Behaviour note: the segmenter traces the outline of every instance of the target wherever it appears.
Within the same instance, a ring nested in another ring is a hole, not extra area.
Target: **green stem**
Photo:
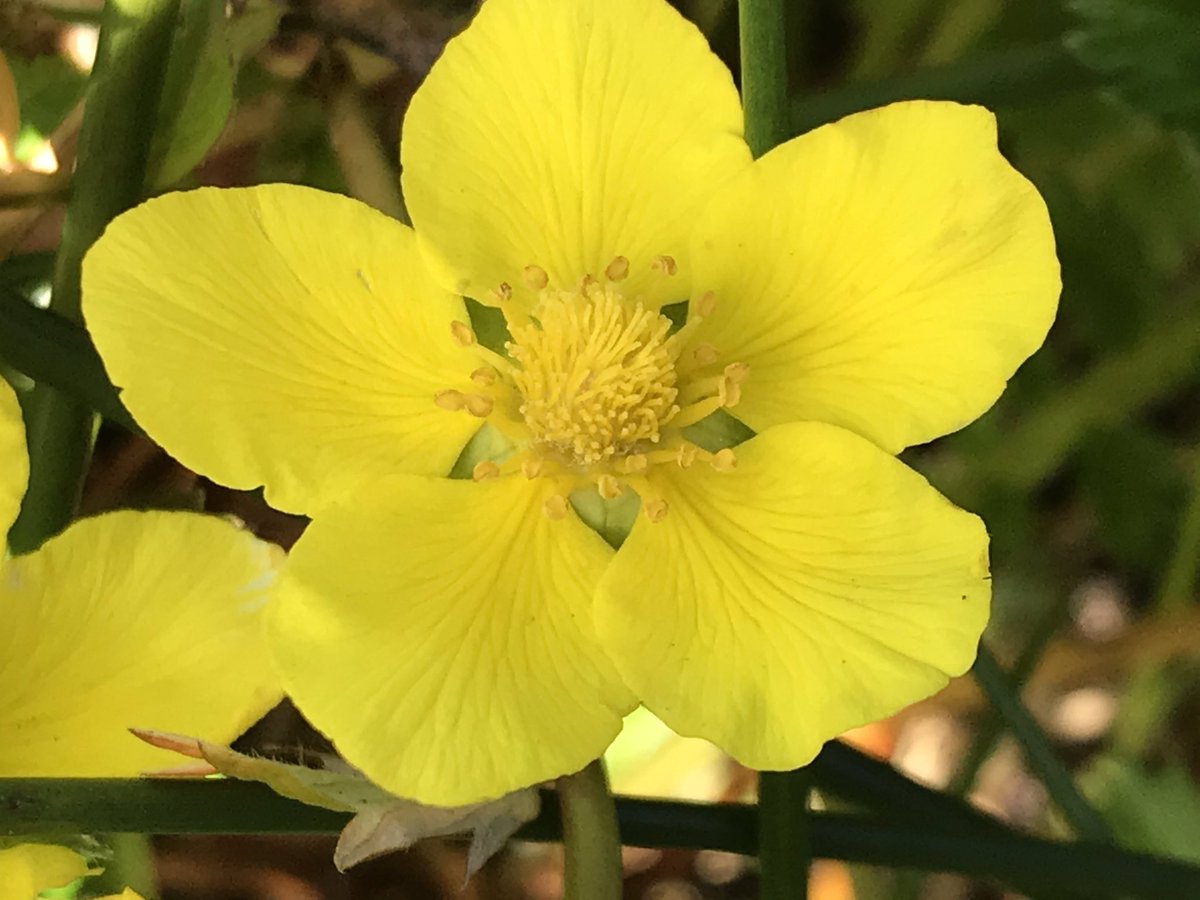
[[[739,22],[742,100],[744,109],[746,140],[754,156],[758,157],[791,136],[787,93],[788,89],[786,57],[784,0],[739,0]]]
[[[1000,879],[1013,885],[1036,884],[1040,891],[1087,897],[1136,897],[1157,900],[1193,900],[1200,895],[1200,866],[1103,845],[1049,841],[1002,829],[991,835],[926,830],[911,823],[893,824],[871,821],[855,815],[815,812],[810,815],[813,856],[883,866],[916,868]],[[332,834],[344,827],[350,815],[303,805],[275,794],[263,785],[236,781],[81,779],[0,779],[0,834],[73,834],[92,831],[182,834]],[[634,798],[616,798],[617,817],[624,842],[634,846],[688,849],[708,848],[749,855],[757,852],[757,809],[743,804],[695,804]],[[543,793],[542,813],[518,833],[518,838],[535,841],[559,841],[563,828],[552,794]]]
[[[917,99],[941,99],[999,107],[1045,101],[1062,94],[1103,85],[1104,77],[1078,63],[1058,39],[1041,44],[968,56],[962,60],[880,80],[849,84],[830,90],[802,95],[792,103],[790,115],[791,133],[799,134],[847,115],[898,101]]]
[[[812,854],[810,820],[808,806],[813,774],[806,768],[785,772],[761,772],[759,776],[759,857],[761,869],[760,896],[764,900],[804,900],[807,896],[809,868]]]
[[[559,778],[556,783],[561,813],[565,881],[564,900],[618,900],[622,895],[622,874],[621,845],[613,796],[610,792],[602,760],[596,760],[579,772]]]
[[[1082,796],[1069,773],[1059,759],[1045,734],[1022,703],[1007,676],[989,650],[981,643],[972,673],[991,703],[1001,714],[1021,746],[1027,761],[1071,826],[1082,838],[1099,843],[1109,843],[1112,839],[1108,826]]]
[[[947,789],[947,793],[959,797],[966,795],[973,787],[981,769],[991,755],[1004,732],[1004,719],[994,707],[988,707],[980,718],[974,739],[955,777]],[[1008,675],[1009,681],[1018,696],[1034,670],[1048,644],[1057,632],[1065,614],[1064,603],[1056,603],[1046,610],[1035,628],[1031,638],[1024,647]]]
[[[136,203],[142,196],[145,169],[178,6],[177,0],[115,0],[105,5],[96,58],[87,86],[76,164],[52,281],[51,310],[72,321],[82,322],[80,281],[83,255],[114,216]],[[9,535],[14,552],[31,551],[73,518],[91,450],[92,414],[84,405],[46,385],[38,385],[30,399],[30,484],[21,512]]]

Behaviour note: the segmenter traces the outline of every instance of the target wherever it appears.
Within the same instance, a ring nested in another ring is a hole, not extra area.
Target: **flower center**
[[[740,361],[722,365],[719,351],[710,344],[692,342],[696,330],[716,307],[711,293],[692,300],[686,325],[673,332],[670,319],[623,295],[618,285],[629,273],[629,261],[619,256],[604,270],[602,282],[587,274],[571,290],[549,285],[547,273],[538,266],[527,266],[523,274],[526,284],[538,293],[538,304],[526,315],[512,306],[512,288],[502,283],[491,298],[504,314],[512,340],[505,345],[506,356],[480,345],[468,324],[454,321],[450,329],[453,340],[480,362],[461,387],[439,391],[432,400],[441,408],[485,419],[507,438],[513,450],[502,462],[483,460],[472,469],[476,480],[516,474],[552,479],[558,488],[546,503],[545,513],[553,519],[567,515],[569,495],[590,484],[603,500],[613,500],[632,488],[641,498],[643,512],[654,522],[667,515],[667,504],[654,487],[650,466],[671,465],[686,469],[699,461],[726,472],[737,465],[732,449],[708,452],[688,440],[682,431],[718,410],[736,405],[749,368]],[[665,256],[655,258],[651,268],[665,278],[676,274],[675,260]]]
[[[678,413],[675,363],[679,355],[679,343],[670,336],[671,321],[656,312],[645,310],[639,302],[630,306],[613,286],[585,279],[577,291],[546,291],[528,324],[514,328],[508,353],[519,366],[512,379],[521,395],[519,410],[530,431],[534,448],[582,470],[645,450],[659,443],[663,427]]]

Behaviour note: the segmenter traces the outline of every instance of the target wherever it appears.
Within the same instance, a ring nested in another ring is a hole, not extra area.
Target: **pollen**
[[[630,456],[660,441],[662,430],[678,412],[675,364],[679,355],[678,343],[670,337],[671,322],[659,313],[627,301],[612,288],[584,278],[575,292],[545,292],[530,322],[512,329],[513,341],[507,349],[518,366],[512,377],[521,395],[520,411],[538,449],[572,467],[586,469]]]

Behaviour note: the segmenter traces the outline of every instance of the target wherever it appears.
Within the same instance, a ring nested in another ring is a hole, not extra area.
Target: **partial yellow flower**
[[[102,870],[90,868],[82,856],[67,847],[46,844],[26,843],[0,849],[0,900],[35,900],[42,891],[65,887],[88,875],[97,874]]]
[[[639,701],[682,734],[704,736],[755,768],[805,764],[829,737],[924,697],[970,665],[988,608],[987,535],[978,519],[954,507],[891,454],[958,428],[990,407],[1017,366],[1040,345],[1053,317],[1060,283],[1048,216],[1037,191],[998,154],[993,116],[981,108],[934,102],[901,103],[817,129],[751,162],[733,81],[696,30],[662,0],[487,0],[471,27],[450,43],[411,103],[402,134],[403,185],[413,230],[346,199],[285,185],[164,195],[117,219],[84,261],[84,315],[131,412],[181,461],[238,488],[263,484],[276,505],[312,514],[271,615],[272,648],[290,695],[354,766],[392,793],[443,806],[470,803],[579,768],[601,752]],[[476,334],[459,293],[501,311],[511,339],[501,345]],[[471,479],[444,478],[484,422],[503,449],[475,462]],[[733,412],[760,434],[734,449],[701,436],[711,417]],[[641,511],[623,544],[615,520],[639,502]]]
[[[130,736],[130,725],[185,729],[223,741],[230,741],[276,703],[281,693],[262,635],[266,594],[275,576],[272,549],[225,520],[192,513],[119,511],[77,521],[31,554],[0,561],[0,777],[130,777],[162,766],[165,755]],[[0,381],[0,528],[5,532],[15,516],[29,471],[20,412],[12,389]]]

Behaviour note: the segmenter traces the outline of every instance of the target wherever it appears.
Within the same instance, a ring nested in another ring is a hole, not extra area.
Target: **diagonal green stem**
[[[1099,843],[1112,842],[1111,834],[1106,824],[1082,796],[1069,773],[1058,758],[1048,738],[1022,703],[1006,674],[989,650],[981,643],[972,673],[993,706],[1000,712],[1024,751],[1026,759],[1072,827],[1082,838]]]
[[[746,139],[754,156],[758,157],[791,136],[787,90],[784,0],[739,0],[739,22],[742,100],[744,109]]]
[[[622,861],[615,803],[608,786],[607,777],[601,760],[596,760],[579,772],[559,778],[556,783],[561,813],[565,881],[564,900],[618,900],[622,895]]]

